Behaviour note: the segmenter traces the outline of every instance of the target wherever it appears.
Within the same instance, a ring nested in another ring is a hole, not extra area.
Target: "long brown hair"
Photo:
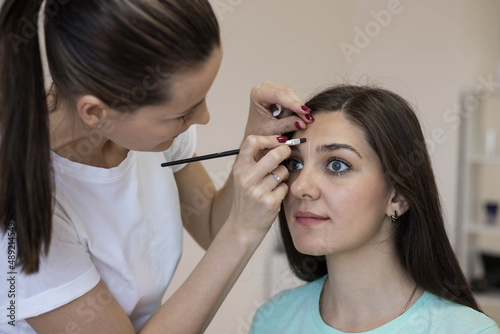
[[[214,13],[207,0],[58,0],[46,2],[44,27],[47,56],[56,100],[74,104],[74,98],[87,94],[95,96],[114,109],[128,114],[143,106],[165,103],[170,99],[168,87],[173,74],[201,66],[220,45],[219,27]],[[17,262],[26,273],[38,272],[40,255],[49,251],[53,202],[53,181],[50,158],[48,108],[44,84],[38,32],[38,17],[42,0],[5,0],[0,13],[0,139],[0,227],[3,232],[13,223],[17,234]]]
[[[342,112],[348,120],[364,131],[365,139],[380,158],[387,181],[404,197],[409,206],[409,210],[405,214],[401,215],[395,228],[393,238],[399,259],[413,279],[420,287],[438,296],[480,311],[469,284],[463,274],[446,233],[437,186],[421,128],[418,119],[410,105],[402,98],[394,93],[377,87],[341,85],[324,90],[307,101],[306,105],[313,110],[311,113]],[[285,250],[292,269],[299,278],[306,281],[312,281],[327,274],[325,256],[311,256],[298,252],[294,246],[283,209],[280,213],[280,227]]]

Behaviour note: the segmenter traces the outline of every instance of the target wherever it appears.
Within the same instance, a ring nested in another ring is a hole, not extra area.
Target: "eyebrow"
[[[347,150],[351,151],[357,155],[362,159],[362,157],[358,151],[353,147],[351,145],[339,143],[331,143],[329,144],[325,144],[320,146],[316,148],[316,152],[318,153],[329,152],[340,150]],[[293,150],[298,150],[297,146],[293,147],[289,147]]]
[[[318,153],[334,151],[339,150],[349,150],[353,152],[357,155],[362,159],[362,158],[359,152],[354,148],[351,145],[338,143],[330,143],[332,144],[327,144],[317,147],[316,152]]]

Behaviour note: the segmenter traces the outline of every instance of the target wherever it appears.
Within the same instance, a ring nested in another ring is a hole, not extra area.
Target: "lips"
[[[306,211],[297,211],[295,215],[296,222],[301,225],[309,226],[313,225],[317,225],[329,220],[331,218],[319,215],[318,215],[314,213]]]

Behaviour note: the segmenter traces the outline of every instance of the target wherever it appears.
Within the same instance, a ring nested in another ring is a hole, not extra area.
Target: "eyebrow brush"
[[[240,149],[236,149],[234,150],[225,151],[216,153],[185,159],[162,163],[160,167],[166,167],[181,164],[211,159],[240,154]],[[285,142],[286,145],[290,146],[294,146],[306,142],[306,138],[302,138],[298,139],[292,139]]]

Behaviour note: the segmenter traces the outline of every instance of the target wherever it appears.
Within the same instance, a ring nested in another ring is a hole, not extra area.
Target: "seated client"
[[[289,171],[289,191],[283,202],[280,218],[281,235],[291,268],[299,278],[310,283],[280,293],[261,306],[254,317],[251,334],[264,333],[368,333],[373,334],[392,333],[468,333],[500,333],[499,326],[481,311],[463,274],[446,233],[438,191],[419,121],[409,104],[395,93],[376,87],[340,85],[330,88],[318,94],[307,102],[316,121],[304,130],[290,134],[295,138],[307,138],[307,143],[292,148],[292,154],[285,164]]]

